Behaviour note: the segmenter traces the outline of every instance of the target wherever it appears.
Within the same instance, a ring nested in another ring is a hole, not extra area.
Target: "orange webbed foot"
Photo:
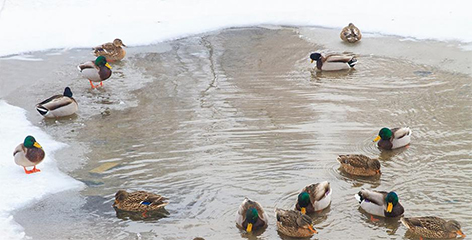
[[[372,214],[371,216],[371,220],[372,222],[376,222],[380,220],[375,218],[374,218]]]
[[[40,172],[41,170],[36,168],[36,166],[33,166],[35,167],[31,170],[34,174],[36,172]]]

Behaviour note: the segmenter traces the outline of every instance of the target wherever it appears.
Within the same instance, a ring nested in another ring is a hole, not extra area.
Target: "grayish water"
[[[27,235],[39,239],[57,238],[132,239],[190,239],[199,236],[209,239],[290,239],[277,234],[273,208],[293,208],[297,194],[306,185],[325,180],[331,181],[333,200],[330,209],[314,216],[318,233],[313,239],[407,239],[411,237],[397,220],[373,222],[359,210],[353,195],[362,188],[397,191],[405,210],[405,216],[433,215],[459,220],[466,234],[472,234],[472,216],[470,212],[472,185],[472,166],[469,162],[472,154],[471,78],[398,59],[360,55],[356,70],[336,73],[312,73],[308,58],[309,52],[323,47],[306,42],[290,29],[273,30],[251,28],[230,30],[163,43],[155,46],[130,49],[128,58],[114,67],[115,73],[102,90],[88,90],[88,82],[66,69],[57,69],[50,77],[71,85],[80,106],[78,117],[56,121],[44,121],[31,110],[28,116],[60,140],[68,142],[73,148],[58,154],[61,168],[88,185],[81,193],[68,192],[54,195],[15,215],[15,220],[25,227]],[[133,221],[116,218],[112,205],[114,193],[120,189],[153,191],[169,198],[169,217],[150,221]],[[359,153],[381,158],[383,176],[379,179],[353,179],[338,172],[337,154]],[[260,202],[269,214],[269,227],[264,231],[248,235],[235,227],[235,213],[245,196]],[[386,152],[379,151],[372,141],[381,127],[410,126],[413,132],[412,143],[408,148]],[[87,50],[63,53],[57,57],[65,67],[90,55]],[[106,162],[119,162],[118,166],[99,175],[88,172]],[[33,90],[26,90],[37,99],[45,97]],[[14,104],[24,106],[26,100],[10,100]]]

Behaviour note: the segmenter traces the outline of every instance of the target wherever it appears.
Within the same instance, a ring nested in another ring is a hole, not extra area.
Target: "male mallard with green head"
[[[78,105],[76,101],[72,96],[72,93],[69,87],[66,87],[64,91],[63,95],[55,95],[41,102],[36,105],[36,109],[43,117],[50,118],[55,118],[68,116],[74,114],[78,109]]]
[[[310,58],[312,63],[316,60],[316,69],[320,71],[332,71],[347,70],[352,68],[356,65],[357,61],[357,60],[354,56],[350,55],[340,54],[329,54],[325,56],[324,56],[317,52],[310,54]]]
[[[126,51],[121,47],[126,47],[125,43],[124,45],[122,41],[122,40],[117,38],[112,42],[105,43],[101,45],[94,48],[94,52],[95,56],[103,56],[107,58],[105,59],[109,62],[119,61],[125,57],[126,53]]]
[[[151,212],[163,210],[168,203],[166,198],[160,195],[144,191],[137,191],[129,193],[124,190],[119,190],[115,195],[115,200],[113,206],[116,210],[138,213],[142,213],[142,216],[145,217],[147,212]]]
[[[343,28],[340,34],[340,37],[343,41],[351,43],[354,43],[362,39],[362,35],[360,31],[354,24],[350,23],[349,24],[349,25]]]
[[[404,207],[400,204],[398,196],[395,192],[391,191],[392,192],[379,191],[363,189],[357,193],[354,197],[360,202],[360,207],[368,213],[376,216],[385,217],[400,217],[404,212]],[[375,220],[371,215],[371,220]]]
[[[88,79],[91,85],[92,89],[97,87],[99,86],[94,86],[92,82],[100,82],[100,87],[104,84],[101,82],[109,78],[112,74],[111,67],[107,62],[105,57],[103,56],[98,56],[95,61],[89,61],[78,65],[78,68],[82,75],[84,77]]]
[[[374,142],[379,141],[377,144],[379,148],[389,150],[398,148],[403,147],[409,144],[411,140],[411,132],[410,128],[406,127],[401,127],[403,128],[391,128],[393,129],[386,128],[382,128],[379,132],[378,136],[373,140]]]
[[[268,222],[268,218],[266,213],[258,202],[245,198],[239,208],[237,216],[236,222],[239,228],[245,229],[248,233],[254,230],[262,229],[267,226]]]
[[[36,140],[33,136],[27,136],[23,143],[19,144],[15,149],[13,154],[16,165],[23,166],[26,174],[29,174],[37,172],[41,170],[36,168],[36,164],[37,165],[42,162],[45,156],[45,153],[40,144]],[[33,167],[33,170],[27,170],[26,167]]]
[[[413,233],[420,236],[420,240],[423,237],[436,239],[441,238],[456,238],[459,234],[463,239],[467,236],[462,232],[460,223],[454,220],[447,221],[438,217],[430,216],[426,217],[401,218],[401,222]]]
[[[338,160],[341,164],[341,168],[346,172],[352,175],[359,176],[379,176],[381,173],[380,169],[381,165],[378,159],[373,159],[361,154],[350,154],[348,155],[339,155]]]
[[[330,185],[328,181],[324,181],[319,183],[309,185],[302,189],[301,193],[298,195],[298,199],[295,208],[300,211],[304,214],[309,213],[313,213],[317,211],[321,211],[329,206],[331,202],[331,197],[332,191]]]
[[[301,211],[276,209],[276,215],[278,231],[287,236],[294,237],[310,237],[317,232],[313,227],[312,217],[301,213]]]

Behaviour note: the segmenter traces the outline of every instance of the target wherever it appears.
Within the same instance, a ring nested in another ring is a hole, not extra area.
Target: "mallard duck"
[[[355,196],[361,205],[359,206],[363,209],[368,213],[376,216],[385,217],[400,217],[404,212],[404,207],[400,204],[398,196],[395,192],[391,191],[392,192],[379,191],[362,189]],[[374,219],[371,215],[371,219],[374,220]]]
[[[461,229],[461,226],[458,221],[452,220],[447,221],[438,217],[430,216],[426,217],[401,218],[401,222],[412,232],[415,234],[420,235],[420,240],[422,237],[438,239],[439,238],[455,238],[459,235],[464,238],[465,236]]]
[[[129,193],[124,190],[119,190],[115,195],[115,200],[113,206],[116,210],[126,211],[127,212],[142,213],[142,216],[145,217],[147,212],[153,212],[163,210],[168,203],[166,198],[160,195],[144,191],[137,191]]]
[[[314,184],[304,187],[298,197],[298,199],[295,208],[303,213],[303,214],[308,213],[313,213],[316,211],[320,211],[326,208],[330,205],[331,201],[331,194],[332,192],[328,181],[318,183]]]
[[[78,105],[76,101],[72,96],[72,93],[69,87],[66,87],[64,91],[63,95],[55,95],[41,102],[36,105],[36,109],[43,117],[50,118],[55,118],[68,116],[74,114],[78,109]]]
[[[312,218],[309,216],[301,213],[301,212],[293,210],[288,210],[276,209],[276,215],[278,231],[287,236],[294,237],[309,237],[313,236],[313,234],[318,232],[313,228]]]
[[[23,143],[19,144],[15,149],[13,154],[14,158],[16,164],[24,167],[25,174],[32,174],[30,173],[40,172],[40,169],[37,169],[35,166],[42,162],[45,156],[45,153],[40,144],[36,140],[33,136],[27,136]],[[26,167],[33,167],[33,170],[27,170]]]
[[[315,60],[316,62],[316,69],[320,71],[334,71],[345,70],[353,68],[356,64],[357,63],[357,59],[353,56],[349,55],[337,54],[329,54],[325,56],[323,56],[319,53],[311,53],[310,57],[312,64]]]
[[[354,24],[350,23],[349,24],[349,25],[343,28],[340,34],[340,37],[343,41],[351,43],[354,43],[362,39],[362,35],[360,31]]]
[[[352,175],[361,176],[379,176],[381,173],[380,169],[381,165],[378,159],[373,159],[361,154],[351,154],[349,155],[339,155],[337,160],[341,163],[341,168],[346,172]]]
[[[125,43],[124,45],[122,41],[122,40],[117,38],[112,42],[105,43],[101,45],[94,48],[93,48],[95,56],[104,56],[108,62],[111,62],[118,61],[124,58],[126,54],[126,51],[121,46],[126,47]]]
[[[88,79],[91,85],[92,89],[99,86],[94,86],[92,82],[100,82],[100,87],[104,84],[101,82],[109,78],[112,74],[111,67],[107,62],[105,57],[101,56],[98,56],[95,61],[89,61],[78,65],[78,68],[82,75],[84,77]]]
[[[245,198],[239,208],[237,215],[236,223],[240,228],[244,229],[248,232],[266,227],[268,223],[268,218],[266,213],[260,204],[247,198]]]
[[[379,132],[378,136],[372,141],[376,142],[379,141],[377,144],[379,148],[389,150],[398,148],[403,147],[409,144],[411,139],[411,132],[410,128],[406,127],[401,127],[403,128],[391,128],[393,129],[386,128],[382,128]]]

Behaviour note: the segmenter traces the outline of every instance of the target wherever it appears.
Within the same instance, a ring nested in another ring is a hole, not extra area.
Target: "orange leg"
[[[380,220],[375,218],[374,218],[372,214],[371,216],[371,220],[372,222],[376,222]]]
[[[27,170],[25,166],[24,169],[24,170],[26,174],[30,174],[35,172],[32,170]]]
[[[37,169],[35,165],[32,170],[34,172],[32,173],[39,172],[40,172],[40,169]]]
[[[423,239],[420,235],[420,240],[424,240]]]
[[[100,82],[100,87],[104,86],[103,85],[103,82]]]
[[[142,218],[143,216],[145,219],[147,211],[146,209],[142,214]]]
[[[92,88],[93,89],[97,87],[95,86],[94,86],[91,80],[89,80],[90,84]]]

